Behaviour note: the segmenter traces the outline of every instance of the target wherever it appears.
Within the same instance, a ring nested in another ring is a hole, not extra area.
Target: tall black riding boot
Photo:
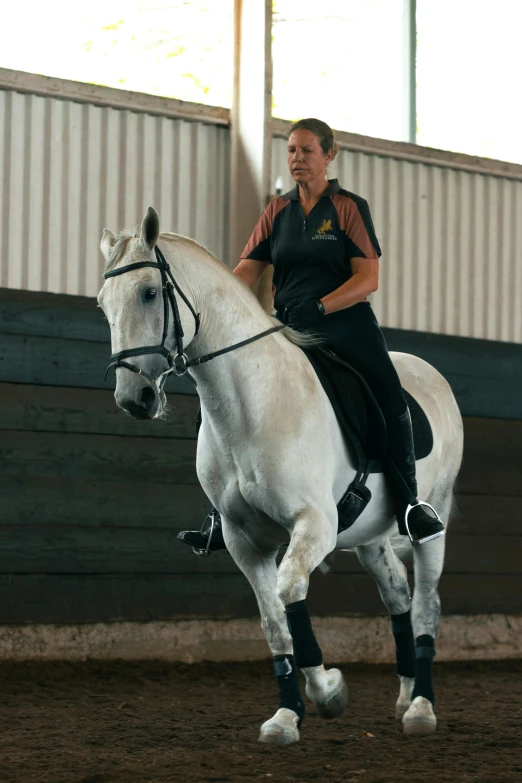
[[[220,513],[213,506],[206,517],[200,530],[188,531],[181,531],[176,538],[192,547],[194,552],[199,555],[204,555],[208,556],[211,552],[219,550],[226,549],[226,547],[223,536]],[[196,433],[198,436],[202,421],[201,408],[199,406],[196,417]]]
[[[417,501],[418,505],[413,504],[417,497],[417,488],[413,434],[409,409],[403,415],[387,420],[388,442],[387,458],[392,464],[388,472],[389,481],[396,509],[399,531],[403,534],[409,534],[413,544],[422,544],[445,533],[444,526],[439,518],[428,512],[427,507],[421,502]],[[408,505],[414,506],[407,515],[407,526],[406,523],[406,513]]]

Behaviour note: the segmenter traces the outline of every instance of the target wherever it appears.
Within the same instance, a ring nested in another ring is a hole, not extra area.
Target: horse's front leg
[[[326,670],[323,664],[322,653],[314,634],[306,603],[310,574],[324,559],[335,546],[337,517],[336,509],[331,509],[336,521],[330,521],[324,513],[309,507],[298,515],[293,528],[290,544],[278,570],[277,579],[277,592],[284,607],[292,639],[295,665],[303,671],[306,679],[306,694],[315,705],[318,712],[323,718],[334,718],[342,714],[348,703],[348,692],[342,673],[337,669]]]
[[[256,596],[261,618],[261,626],[272,654],[279,693],[279,705],[275,715],[261,726],[259,741],[283,746],[299,740],[299,727],[304,715],[304,705],[301,693],[298,674],[293,655],[292,639],[289,632],[284,607],[276,591],[277,566],[276,562],[277,550],[268,551],[255,548],[245,537],[239,529],[229,525],[225,521],[224,536],[229,552],[250,583]]]

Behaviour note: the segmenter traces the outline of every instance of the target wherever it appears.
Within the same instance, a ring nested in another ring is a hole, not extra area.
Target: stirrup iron
[[[417,540],[413,540],[408,523],[408,517],[411,511],[419,505],[429,508],[435,516],[435,521],[439,521],[443,525],[442,521],[436,510],[427,502],[419,500],[415,505],[408,504],[405,514],[404,522],[409,539],[413,547],[414,546],[421,545],[446,534],[445,528],[442,529],[433,534]]]
[[[192,547],[192,551],[199,556],[206,557],[210,556],[211,552],[211,544],[215,526],[216,524],[216,514],[218,513],[216,509],[212,509],[211,513],[205,519],[200,529],[200,533],[203,534],[205,533],[206,522],[210,515],[210,529],[208,533],[207,543],[205,549],[199,549]]]

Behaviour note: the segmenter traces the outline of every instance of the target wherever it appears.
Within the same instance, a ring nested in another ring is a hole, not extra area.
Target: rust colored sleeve
[[[248,242],[241,255],[241,259],[248,258],[268,263],[272,263],[270,244],[270,240],[274,218],[290,201],[282,197],[278,197],[270,202],[265,209],[260,217]]]
[[[348,249],[349,257],[362,257],[370,259],[377,259],[382,253],[375,232],[368,204],[364,199],[357,197],[353,198],[336,193],[332,198],[339,218],[340,228],[346,233],[348,240]]]

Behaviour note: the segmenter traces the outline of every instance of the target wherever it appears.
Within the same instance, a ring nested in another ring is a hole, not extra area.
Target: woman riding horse
[[[365,379],[379,404],[386,422],[388,438],[388,460],[393,463],[412,495],[417,499],[417,487],[411,418],[398,375],[389,355],[384,337],[367,297],[378,288],[380,249],[367,202],[362,198],[341,188],[337,179],[326,180],[327,168],[339,150],[331,128],[320,120],[309,118],[293,123],[288,136],[287,160],[291,176],[297,184],[291,191],[271,201],[262,214],[242,254],[241,260],[234,272],[248,287],[254,287],[269,263],[274,267],[275,307],[279,319],[299,330],[312,330],[323,338],[326,347],[357,370]],[[420,544],[444,534],[444,528],[440,520],[429,515],[422,505],[414,505],[408,516],[408,527],[413,543]],[[225,548],[218,515],[214,508],[209,516],[215,522],[204,531],[184,531],[179,538],[199,551]],[[405,532],[404,518],[408,502],[395,481],[391,486],[401,532]]]

